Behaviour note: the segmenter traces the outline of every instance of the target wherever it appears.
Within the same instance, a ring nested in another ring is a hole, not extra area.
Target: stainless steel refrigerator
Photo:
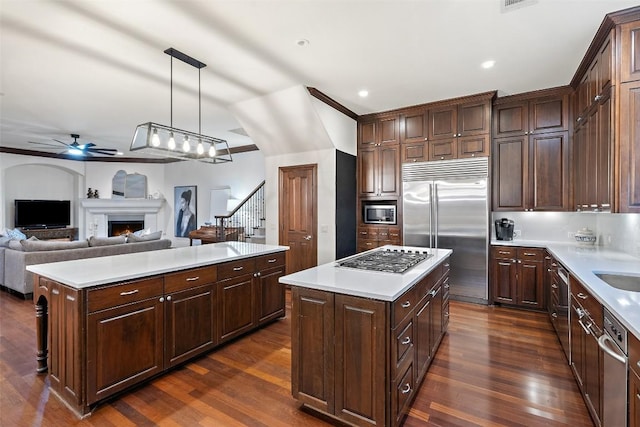
[[[450,277],[450,294],[452,298],[472,302],[486,303],[488,298],[488,273],[489,217],[488,194],[488,158],[475,158],[403,164],[402,174],[403,184],[403,231],[404,245],[411,246],[452,249]]]

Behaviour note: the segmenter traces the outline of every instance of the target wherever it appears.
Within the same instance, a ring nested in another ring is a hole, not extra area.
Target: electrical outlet
[[[575,232],[569,231],[567,234],[568,238],[570,239],[574,239],[575,237]]]
[[[521,230],[516,229],[517,230],[514,230],[513,235],[514,239],[516,237],[521,237],[522,233],[521,234]]]

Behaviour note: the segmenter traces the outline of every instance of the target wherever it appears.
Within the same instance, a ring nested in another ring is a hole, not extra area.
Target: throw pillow
[[[88,248],[88,241],[57,241],[35,240],[28,240],[23,240],[20,242],[24,251],[26,252],[45,251],[62,250],[69,249]]]
[[[9,245],[9,243],[12,239],[7,236],[0,236],[0,247],[8,247]]]
[[[91,236],[88,240],[89,246],[93,247],[96,246],[104,246],[120,244],[124,244],[126,241],[126,235],[121,236],[105,237],[99,237]]]
[[[145,229],[139,230],[133,233],[132,234],[138,237],[141,237],[145,235],[151,234],[151,232],[150,228]]]
[[[148,241],[157,240],[161,239],[162,231],[157,231],[152,233],[146,234],[139,236],[134,233],[128,235],[127,238],[127,242],[135,243],[136,242],[141,242]]]
[[[20,241],[18,240],[11,239],[9,242],[8,248],[14,250],[18,251],[22,251],[23,249]]]
[[[25,234],[23,233],[18,229],[9,229],[7,228],[3,234],[8,237],[15,240],[22,240],[27,238]]]

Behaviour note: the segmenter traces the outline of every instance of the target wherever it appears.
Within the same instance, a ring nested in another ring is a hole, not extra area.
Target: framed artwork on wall
[[[189,237],[189,232],[197,229],[197,186],[174,186],[175,234],[176,237]]]

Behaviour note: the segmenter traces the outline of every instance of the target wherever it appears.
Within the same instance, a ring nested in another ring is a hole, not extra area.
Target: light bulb
[[[188,152],[190,151],[190,147],[188,135],[185,135],[184,137],[184,141],[182,147],[184,152]]]
[[[209,149],[208,154],[211,157],[215,157],[216,153],[216,151],[214,145],[212,144]]]
[[[171,132],[170,135],[168,142],[168,147],[170,150],[174,150],[176,147],[176,145],[173,132]]]
[[[155,129],[154,127],[151,142],[154,147],[158,147],[160,144],[160,139],[158,135],[156,127]]]
[[[204,152],[204,148],[201,139],[199,139],[198,142],[197,149],[197,153],[198,155],[202,155]]]

